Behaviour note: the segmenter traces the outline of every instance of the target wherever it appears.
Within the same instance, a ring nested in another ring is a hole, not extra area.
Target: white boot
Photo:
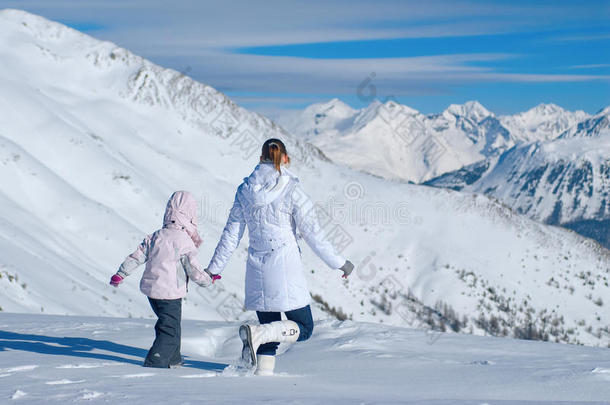
[[[272,376],[274,373],[275,360],[275,356],[269,355],[257,355],[257,367],[254,375],[265,376]]]
[[[287,320],[285,321],[278,321],[260,325],[252,325],[246,324],[241,326],[239,330],[239,335],[243,342],[242,355],[242,359],[253,366],[257,365],[256,353],[260,345],[271,342],[287,342],[291,343],[296,342],[299,336],[300,332],[299,326],[293,321]]]

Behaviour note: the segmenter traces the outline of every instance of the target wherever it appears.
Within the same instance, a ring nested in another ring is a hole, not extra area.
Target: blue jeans
[[[314,328],[314,324],[310,307],[308,304],[307,306],[294,310],[285,312],[286,317],[287,319],[295,322],[299,327],[300,333],[297,341],[304,341],[310,338]],[[281,312],[263,312],[257,311],[257,316],[261,325],[281,320]],[[278,342],[269,342],[258,347],[257,354],[268,355],[275,355],[279,344]]]

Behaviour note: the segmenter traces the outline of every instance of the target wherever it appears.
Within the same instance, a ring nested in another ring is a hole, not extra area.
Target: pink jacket
[[[201,245],[202,241],[197,231],[197,207],[195,199],[188,191],[177,191],[169,199],[166,209],[163,228],[146,237],[134,252],[127,257],[121,265],[117,273],[123,277],[130,275],[132,271],[140,265],[147,263],[140,284],[140,289],[146,296],[156,299],[177,299],[185,297],[189,278],[200,286],[207,286],[211,284],[210,276],[202,269],[197,257],[197,248]]]

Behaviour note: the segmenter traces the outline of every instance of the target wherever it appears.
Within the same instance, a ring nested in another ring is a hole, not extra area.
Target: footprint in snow
[[[129,378],[144,378],[153,376],[157,375],[154,373],[140,373],[136,374],[129,374],[120,376],[116,376],[116,377]]]
[[[610,381],[610,368],[597,367],[592,370],[591,369],[591,373],[598,375],[599,377],[604,379]]]
[[[179,377],[181,378],[185,378],[189,379],[194,378],[205,378],[214,377],[218,375],[218,374],[213,372],[209,372],[207,373],[193,374],[187,375],[183,375]]]
[[[85,380],[77,380],[61,379],[63,380],[58,380],[45,382],[45,384],[50,385],[58,385],[75,384],[85,382]]]
[[[477,361],[473,361],[469,364],[476,365],[491,365],[495,364],[495,362],[486,360],[475,360]]]
[[[98,398],[104,394],[99,392],[93,391],[83,391],[83,396],[82,394],[81,399],[85,400],[89,400],[93,399]]]
[[[22,398],[27,395],[26,393],[20,390],[17,390],[12,394],[11,399],[13,399],[13,400]]]
[[[245,376],[247,377],[254,376],[255,369],[253,368],[245,367],[237,364],[233,364],[226,367],[225,368],[220,375],[224,377],[236,377]]]
[[[378,354],[374,357],[381,358],[392,358],[396,357],[395,355],[387,353],[380,353],[382,354]]]
[[[7,373],[21,372],[34,370],[35,369],[39,367],[38,365],[23,365],[25,366],[20,366],[9,368],[4,369],[0,369],[0,373],[6,374]]]
[[[108,366],[120,365],[120,363],[83,363],[81,364],[70,364],[62,365],[55,367],[58,369],[82,369],[97,368],[101,367]]]

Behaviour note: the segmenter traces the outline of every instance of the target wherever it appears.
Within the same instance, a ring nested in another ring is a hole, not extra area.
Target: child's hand
[[[118,287],[123,281],[123,277],[118,274],[114,274],[111,278],[110,283],[111,286]]]
[[[204,269],[203,276],[196,278],[192,278],[193,281],[197,284],[202,287],[207,287],[211,286],[214,282],[216,280],[222,278],[218,275],[215,275],[210,273],[207,269]]]

